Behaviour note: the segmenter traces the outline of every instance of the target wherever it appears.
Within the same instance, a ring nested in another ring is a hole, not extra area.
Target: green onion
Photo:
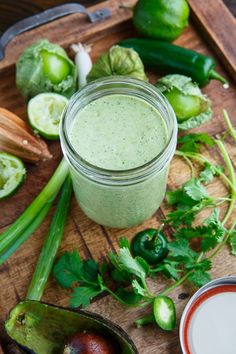
[[[65,179],[68,174],[68,167],[67,162],[63,159],[60,163],[58,167],[53,175],[47,184],[40,193],[15,222],[4,232],[0,236],[0,255],[8,251],[8,250],[22,235],[30,225],[38,214],[47,204],[51,204],[62,185]]]
[[[44,290],[54,262],[55,257],[57,252],[62,238],[67,217],[69,208],[72,191],[72,183],[69,175],[63,185],[59,200],[56,209],[55,213],[52,220],[48,234],[44,242],[44,244],[38,260],[34,274],[30,285],[27,294],[26,298],[32,300],[40,300],[42,296]]]
[[[18,249],[42,223],[50,208],[52,204],[52,200],[51,203],[47,203],[41,210],[39,213],[28,227],[28,228],[23,231],[20,237],[18,237],[16,241],[2,254],[0,256],[0,265],[1,265]]]

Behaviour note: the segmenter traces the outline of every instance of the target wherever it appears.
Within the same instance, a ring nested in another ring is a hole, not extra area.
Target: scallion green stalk
[[[33,233],[36,229],[40,226],[52,205],[52,200],[51,203],[47,203],[41,210],[39,213],[31,223],[22,233],[17,239],[4,253],[0,255],[0,265],[1,265],[19,248]]]
[[[51,204],[62,185],[64,181],[68,174],[68,167],[67,163],[64,158],[60,163],[55,172],[47,184],[39,194],[34,200],[26,209],[16,221],[5,231],[0,235],[0,255],[8,251],[11,245],[21,236],[30,225],[38,214],[48,203]]]
[[[63,185],[55,213],[52,220],[48,234],[44,242],[44,244],[38,260],[34,274],[26,296],[27,299],[40,301],[47,282],[49,276],[63,235],[65,224],[67,219],[70,202],[72,191],[72,185],[71,178],[69,175]]]

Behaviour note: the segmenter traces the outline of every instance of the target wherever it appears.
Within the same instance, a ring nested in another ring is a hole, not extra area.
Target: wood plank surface
[[[219,55],[225,66],[235,80],[236,80],[236,48],[235,44],[236,36],[236,30],[229,30],[236,28],[236,20],[230,11],[229,11],[221,0],[215,0],[212,2],[211,11],[209,11],[209,2],[204,0],[188,0],[191,7],[194,18],[198,24],[198,27],[202,29],[203,34],[207,36],[207,38],[213,46],[215,51]]]
[[[5,61],[0,62],[0,105],[11,110],[25,119],[26,115],[26,107],[15,86],[15,73],[14,64],[18,56],[27,45],[33,42],[38,38],[44,37],[61,44],[67,49],[71,43],[80,41],[93,44],[92,56],[94,60],[116,42],[121,39],[135,35],[130,19],[131,15],[130,11],[119,7],[120,4],[131,4],[135,1],[120,1],[112,0],[95,6],[92,10],[107,6],[112,9],[112,18],[95,25],[89,24],[82,15],[71,15],[21,35],[12,41],[7,49]],[[59,253],[76,248],[83,257],[92,257],[98,260],[105,258],[109,250],[118,249],[119,236],[124,235],[131,239],[136,232],[147,227],[157,227],[168,211],[166,203],[155,213],[153,217],[138,227],[125,230],[120,230],[101,227],[87,218],[73,199],[64,238]],[[19,300],[24,298],[30,280],[53,212],[53,209],[43,224],[34,234],[0,269],[0,340],[6,354],[17,353],[10,342],[3,329],[3,322],[8,312]],[[136,329],[132,324],[134,319],[149,310],[126,309],[118,304],[111,297],[107,296],[96,301],[90,306],[90,310],[97,312],[119,324],[129,333],[134,340],[141,354],[181,354],[178,337],[178,328],[172,333],[166,333],[153,326],[149,326],[144,329]],[[59,161],[61,156],[60,144],[56,142],[48,144],[54,156],[53,161],[27,166],[27,180],[17,194],[10,199],[0,203],[0,232],[13,222],[34,198],[46,183]],[[226,108],[236,124],[236,85],[227,74],[218,54],[217,59],[217,70],[230,79],[230,88],[226,91],[219,82],[213,81],[203,90],[213,100],[214,117],[212,121],[197,129],[212,134],[221,134],[225,129],[222,119],[222,109]],[[205,38],[192,22],[189,27],[175,43],[210,55],[214,55]],[[214,267],[212,273],[213,278],[225,275],[236,274],[236,259],[229,255],[229,251],[226,247],[214,260]],[[189,178],[190,173],[183,161],[175,157],[171,164],[168,184],[168,188],[175,188]],[[64,306],[68,305],[68,291],[60,289],[52,277],[49,282],[43,298],[44,301]],[[196,290],[186,284],[175,290],[172,295],[177,305],[178,323],[184,307],[190,295]],[[224,195],[226,191],[222,183],[218,179],[209,187],[209,193],[213,195]],[[158,276],[150,285],[157,292],[165,286],[166,280]],[[228,146],[236,162],[236,150],[229,140]],[[222,163],[216,151],[209,157],[218,163]],[[150,73],[150,81],[154,83],[157,77],[156,73]],[[210,12],[215,0],[208,0]],[[171,230],[165,229],[167,236],[171,238]],[[185,300],[179,295],[186,294]]]

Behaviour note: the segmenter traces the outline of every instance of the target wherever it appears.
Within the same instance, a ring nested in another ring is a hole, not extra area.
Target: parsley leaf
[[[180,145],[179,149],[180,151],[191,152],[199,152],[202,145],[203,144],[205,144],[211,147],[213,147],[215,144],[214,139],[207,134],[205,133],[192,133],[190,134],[184,135],[179,137],[178,140],[178,144]]]

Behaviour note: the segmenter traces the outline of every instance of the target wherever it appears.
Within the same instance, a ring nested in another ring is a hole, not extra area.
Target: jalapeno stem
[[[155,318],[153,314],[149,314],[145,316],[143,316],[143,317],[136,320],[134,322],[138,328],[142,327],[143,326],[151,323],[155,323]]]
[[[209,79],[212,79],[217,80],[223,83],[224,84],[228,84],[228,81],[216,71],[213,68],[210,72],[209,77]]]

